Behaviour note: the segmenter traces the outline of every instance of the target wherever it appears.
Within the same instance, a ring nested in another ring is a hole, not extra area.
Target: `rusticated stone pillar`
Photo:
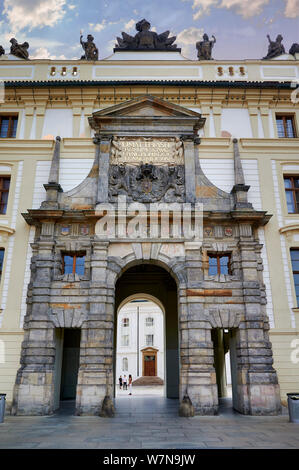
[[[203,280],[202,260],[201,257],[200,244],[191,242],[185,244],[187,279],[187,288],[180,291],[181,312],[179,320],[180,332],[180,348],[181,360],[180,383],[180,401],[186,394],[190,398],[196,415],[212,415],[217,414],[218,408],[218,399],[216,377],[214,366],[214,357],[213,344],[211,338],[211,326],[204,314],[204,297],[199,296],[200,287]]]
[[[269,327],[268,320],[264,310],[264,301],[263,290],[259,280],[258,267],[258,256],[259,245],[254,241],[240,241],[241,266],[243,277],[243,294],[245,309],[245,321],[240,323],[237,339],[237,384],[238,394],[236,407],[238,411],[244,414],[259,415],[271,415],[278,414],[281,409],[279,388],[277,375],[273,365],[272,349],[268,334]]]
[[[200,319],[203,308],[199,303],[188,303],[183,306],[180,321],[180,348],[181,360],[180,383],[180,400],[186,395],[190,398],[196,415],[213,415],[218,413],[218,396],[215,370],[213,365],[214,357],[213,344],[211,340],[211,328],[209,322]]]
[[[107,243],[94,241],[93,246],[93,253],[91,259],[92,278],[89,301],[90,306],[88,320],[83,323],[82,327],[80,351],[80,362],[78,378],[76,405],[76,412],[79,416],[83,414],[90,415],[99,415],[101,411],[104,398],[107,396],[112,397],[113,381],[113,344],[114,312],[114,291],[107,288],[106,281],[107,253]]]
[[[28,308],[24,323],[25,336],[22,344],[21,361],[20,359],[21,366],[17,373],[12,410],[12,414],[25,415],[39,415],[50,414],[53,412],[54,400],[54,373],[55,353],[54,330],[53,325],[48,316],[49,302],[49,287],[51,280],[53,265],[53,242],[43,240],[33,246],[33,254],[31,266],[31,280],[29,288],[28,303]],[[42,231],[51,232],[53,227],[46,224]]]

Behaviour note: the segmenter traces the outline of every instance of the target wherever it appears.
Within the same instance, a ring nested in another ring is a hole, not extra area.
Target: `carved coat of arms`
[[[126,195],[129,200],[143,202],[155,202],[159,201],[170,202],[184,202],[185,187],[184,170],[183,165],[156,166],[150,163],[146,163],[140,162],[139,167],[123,164],[110,166],[109,181],[109,198],[111,202],[116,201],[118,195]]]

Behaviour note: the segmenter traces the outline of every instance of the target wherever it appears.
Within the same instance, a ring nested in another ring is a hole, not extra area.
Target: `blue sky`
[[[116,37],[123,31],[135,35],[135,23],[143,18],[149,20],[153,28],[159,33],[169,30],[177,36],[177,44],[188,58],[196,59],[195,43],[201,38],[203,32],[216,36],[217,42],[213,50],[213,58],[218,59],[251,59],[264,57],[267,51],[267,34],[274,38],[280,33],[285,37],[283,43],[287,52],[294,42],[299,42],[299,0],[121,0],[0,0],[0,43],[8,53],[10,37],[15,37],[19,42],[28,41],[30,45],[30,58],[64,58],[68,59],[79,58],[83,53],[79,40],[81,29],[85,38],[88,33],[92,33],[99,50],[100,60],[112,54]]]

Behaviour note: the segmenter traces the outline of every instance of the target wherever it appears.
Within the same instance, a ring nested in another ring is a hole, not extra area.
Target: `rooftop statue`
[[[196,43],[196,47],[197,51],[198,51],[197,56],[199,60],[213,60],[212,55],[212,47],[213,49],[215,42],[216,44],[216,37],[212,35],[213,40],[209,40],[209,36],[206,34],[203,35],[203,40]]]
[[[122,38],[117,37],[118,42],[115,47],[114,51],[121,50],[170,50],[181,51],[177,47],[177,45],[173,44],[176,39],[176,36],[168,37],[170,33],[169,31],[159,34],[155,32],[150,30],[151,24],[145,19],[143,19],[136,24],[137,33],[134,37],[122,31]]]
[[[80,38],[80,42],[85,52],[85,53],[81,58],[81,59],[88,60],[98,60],[98,49],[93,41],[94,41],[94,37],[90,34],[88,34],[87,37],[87,41],[85,42],[82,40],[83,36],[81,34]]]
[[[29,51],[28,53],[29,43],[27,42],[22,43],[24,44],[18,44],[17,40],[14,38],[13,37],[10,41],[11,45],[12,43],[10,50],[10,54],[15,55],[15,56],[26,60],[29,59]]]
[[[285,54],[285,49],[282,43],[283,37],[279,34],[276,39],[275,41],[271,41],[270,37],[271,36],[267,35],[268,41],[269,39],[268,54],[262,59],[270,59],[274,58],[283,54]]]
[[[5,51],[3,47],[2,46],[1,44],[0,47],[0,56],[5,55]]]
[[[293,43],[289,51],[289,54],[293,55],[294,56],[296,55],[294,54],[299,54],[299,44],[297,43]]]

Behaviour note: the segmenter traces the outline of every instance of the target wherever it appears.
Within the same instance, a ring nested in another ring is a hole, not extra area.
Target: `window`
[[[146,346],[153,346],[154,342],[154,335],[150,334],[152,335],[146,335]]]
[[[297,176],[284,176],[284,181],[286,197],[288,213],[299,213],[299,175]]]
[[[76,273],[80,275],[84,275],[85,265],[85,253],[76,253],[70,254],[64,253],[63,256],[63,274],[72,274]]]
[[[0,175],[0,214],[6,214],[7,208],[8,197],[10,184],[10,177],[1,177]]]
[[[129,318],[123,318],[122,321],[122,326],[125,327],[129,327]]]
[[[291,248],[291,257],[293,273],[293,276],[295,287],[297,301],[297,305],[299,308],[299,249],[297,249]]]
[[[294,116],[290,115],[276,115],[276,119],[278,136],[280,138],[292,138],[296,137],[295,127],[294,122]]]
[[[3,115],[1,116],[0,117],[0,137],[3,138],[15,138],[16,136],[17,125],[18,121],[18,117],[16,116],[9,116]]]
[[[208,254],[209,260],[209,275],[226,274],[231,274],[231,265],[230,254],[210,254],[212,253]]]
[[[124,371],[128,371],[128,358],[124,357],[126,358],[123,358],[122,363],[122,370]]]
[[[3,265],[4,259],[4,252],[5,252],[4,248],[0,248],[0,278],[1,280],[2,274]]]
[[[129,335],[122,335],[121,338],[121,345],[124,346],[129,346]]]
[[[152,317],[147,317],[145,322],[147,327],[152,327],[154,324],[154,318]]]

